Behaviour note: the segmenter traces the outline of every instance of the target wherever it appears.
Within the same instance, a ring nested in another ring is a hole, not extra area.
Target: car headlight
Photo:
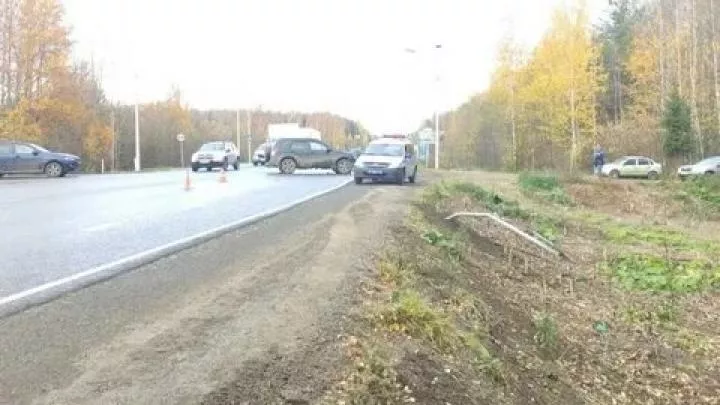
[[[399,168],[402,164],[402,160],[393,160],[395,161],[390,161],[388,165],[387,164],[387,168],[391,169],[395,169]]]

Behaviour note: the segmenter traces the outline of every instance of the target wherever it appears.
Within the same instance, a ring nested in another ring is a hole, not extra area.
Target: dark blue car
[[[45,174],[50,177],[61,177],[68,173],[79,169],[80,165],[80,158],[74,155],[69,154],[52,152],[35,144],[23,142],[0,140],[0,178],[6,174]]]

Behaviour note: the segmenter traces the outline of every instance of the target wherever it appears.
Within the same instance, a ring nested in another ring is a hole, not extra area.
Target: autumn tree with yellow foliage
[[[64,10],[59,0],[0,0],[0,85],[0,137],[34,142],[80,155],[87,169],[99,168],[100,160],[106,158],[111,144],[111,131],[107,121],[109,109],[99,82],[92,66],[84,63],[70,64],[71,43],[69,39],[69,29],[63,24]]]
[[[478,166],[515,169],[538,168],[571,169],[590,166],[588,150],[595,141],[599,142],[614,156],[629,154],[647,155],[675,165],[663,144],[671,95],[689,106],[691,118],[693,149],[679,160],[690,162],[705,157],[720,154],[720,44],[718,0],[613,0],[601,22],[590,23],[583,1],[577,1],[576,6],[557,10],[544,38],[532,50],[522,50],[507,37],[500,45],[495,73],[485,94],[446,114],[446,144],[441,161],[448,165],[463,165],[470,159]],[[476,140],[497,138],[499,130],[503,147],[494,158],[481,158],[485,153]],[[463,129],[483,120],[485,129],[469,133]],[[472,156],[453,145],[465,145],[474,149]]]
[[[509,39],[504,39],[498,55],[498,64],[485,97],[472,99],[476,107],[474,113],[468,113],[466,105],[448,115],[447,141],[465,145],[465,149],[480,153],[479,144],[469,140],[463,143],[457,139],[467,136],[486,139],[484,145],[494,145],[498,136],[504,139],[496,150],[504,159],[504,166],[511,169],[523,169],[545,167],[574,169],[597,138],[597,97],[604,84],[605,75],[600,65],[599,48],[593,40],[586,9],[582,7],[559,9],[555,12],[550,28],[533,52],[526,54]],[[490,135],[479,133],[460,133],[464,126],[484,121],[483,127],[492,131]],[[460,160],[467,161],[468,156],[456,156]],[[493,161],[493,167],[501,159],[484,159]],[[451,146],[447,152],[452,153]]]

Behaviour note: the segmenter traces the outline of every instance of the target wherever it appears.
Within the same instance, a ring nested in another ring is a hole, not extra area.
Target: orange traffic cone
[[[189,191],[191,190],[191,186],[190,169],[186,170],[186,174],[184,187],[185,191]]]
[[[227,183],[227,180],[225,168],[222,168],[221,171],[219,181],[221,183]]]

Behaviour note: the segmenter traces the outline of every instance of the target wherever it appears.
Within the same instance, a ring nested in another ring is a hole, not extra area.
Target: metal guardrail
[[[556,256],[563,256],[561,252],[556,249],[544,238],[538,235],[540,237],[533,236],[516,227],[508,222],[500,218],[497,214],[491,213],[467,212],[457,212],[445,218],[446,220],[450,220],[456,217],[481,217],[490,219],[535,245],[546,251]]]

